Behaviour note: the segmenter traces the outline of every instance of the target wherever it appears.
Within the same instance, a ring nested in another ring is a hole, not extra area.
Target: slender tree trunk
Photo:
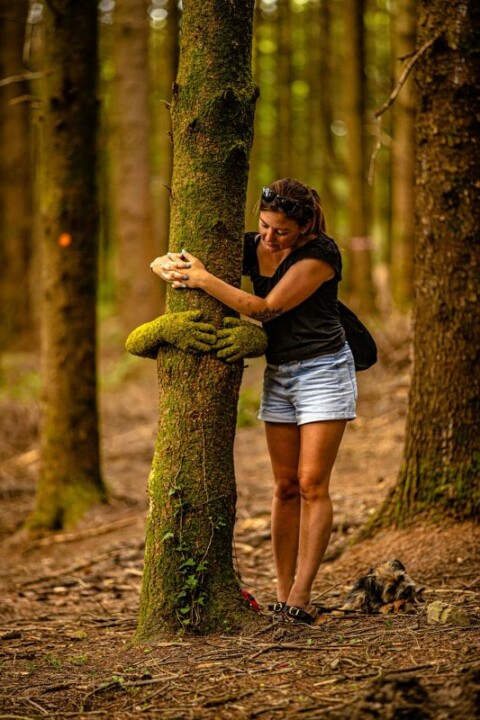
[[[155,455],[149,482],[150,508],[148,522],[138,638],[151,640],[163,630],[173,631],[183,627],[193,632],[228,631],[240,627],[244,608],[232,561],[232,542],[236,497],[233,458],[236,407],[243,364],[226,365],[210,354],[198,356],[169,347],[158,355],[159,423]],[[251,77],[251,51],[253,0],[208,1],[184,0],[179,71],[174,91],[172,109],[174,145],[170,246],[176,252],[184,247],[200,257],[213,273],[238,286],[240,277],[245,199],[256,90]],[[175,312],[196,308],[202,309],[205,317],[219,325],[227,309],[200,291],[169,291],[167,309]]]
[[[415,111],[413,77],[406,81],[392,108],[393,138],[391,159],[392,183],[392,218],[391,283],[393,297],[398,307],[407,308],[413,300],[414,278],[413,262],[415,225],[414,220],[414,187],[415,141],[414,135]],[[415,49],[416,35],[415,4],[414,0],[397,0],[392,36],[395,67],[395,79],[397,80],[404,65],[400,63],[400,59],[411,56]]]
[[[322,0],[313,4],[311,10],[310,31],[308,44],[310,61],[308,72],[310,77],[311,97],[309,104],[310,119],[309,123],[311,139],[310,144],[310,165],[311,183],[319,190],[327,222],[327,231],[335,236],[336,198],[334,184],[336,161],[332,130],[335,89],[335,76],[332,64],[333,48],[331,29],[331,11],[330,0]]]
[[[414,369],[410,395],[404,460],[396,486],[386,502],[376,522],[399,523],[415,518],[423,511],[440,520],[449,512],[458,519],[477,518],[480,510],[480,376],[479,372],[480,324],[479,282],[480,252],[479,232],[480,222],[480,145],[477,138],[477,124],[480,111],[480,57],[478,53],[478,39],[480,31],[480,7],[475,0],[431,1],[422,0],[418,5],[418,47],[437,36],[437,40],[417,63],[418,109],[416,127],[417,172],[416,179],[416,255]]]
[[[113,48],[114,52],[115,76],[113,84],[113,122],[114,152],[112,158],[113,202],[114,232],[117,256],[118,302],[123,326],[126,332],[158,313],[160,296],[158,284],[146,273],[149,263],[156,256],[153,233],[153,206],[151,192],[150,144],[149,65],[148,49],[149,23],[144,0],[117,0],[115,7]]]
[[[366,88],[365,75],[364,0],[346,0],[344,7],[345,27],[345,72],[344,95],[347,130],[347,162],[349,231],[348,268],[348,289],[353,304],[356,308],[366,311],[373,311],[375,302],[372,274],[372,246],[369,229],[366,168],[365,107]]]
[[[29,274],[33,249],[32,236],[32,206],[33,202],[29,100],[29,83],[14,81],[0,87],[0,164],[1,168],[0,207],[1,214],[0,233],[0,305],[2,309],[0,324],[0,350],[15,345],[23,344],[27,337],[31,347],[32,339],[32,313]],[[22,59],[28,8],[28,0],[19,0],[15,3],[0,0],[0,79],[5,81],[23,75],[27,70]]]
[[[164,27],[152,33],[152,55],[151,62],[153,78],[153,121],[155,140],[155,173],[154,192],[155,206],[154,210],[156,254],[163,255],[168,250],[170,219],[170,197],[172,174],[173,150],[171,120],[169,105],[171,101],[173,83],[176,77],[178,66],[180,11],[177,0],[167,0],[167,15]],[[161,308],[165,308],[165,289],[163,284],[160,288],[161,296]]]
[[[277,0],[277,41],[278,45],[277,52],[277,96],[276,103],[277,125],[276,134],[277,142],[275,147],[276,159],[276,176],[279,178],[292,176],[293,154],[292,99],[291,91],[293,79],[292,74],[292,22],[290,4],[290,0]]]
[[[36,509],[28,524],[34,528],[58,528],[71,526],[86,509],[105,496],[100,469],[96,388],[96,292],[98,215],[96,189],[96,151],[98,104],[97,95],[97,0],[79,3],[74,0],[55,0],[55,4],[45,4],[45,81],[42,191],[43,245],[42,288],[42,375],[43,385],[41,439],[41,468],[38,484]]]

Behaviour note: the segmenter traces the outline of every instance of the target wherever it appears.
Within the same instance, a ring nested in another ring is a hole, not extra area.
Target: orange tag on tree
[[[64,248],[70,246],[72,241],[72,236],[68,233],[62,233],[59,237],[58,242],[60,246]]]

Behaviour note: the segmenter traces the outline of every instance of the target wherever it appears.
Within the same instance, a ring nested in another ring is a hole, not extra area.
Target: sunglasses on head
[[[296,201],[278,194],[273,190],[265,186],[262,190],[262,201],[269,206],[275,202],[284,213],[288,215],[294,213],[301,207],[300,203]]]

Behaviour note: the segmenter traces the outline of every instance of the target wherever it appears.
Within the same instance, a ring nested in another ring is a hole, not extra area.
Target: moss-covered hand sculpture
[[[248,321],[232,317],[226,317],[223,321],[223,328],[217,332],[217,341],[213,349],[216,353],[217,357],[229,363],[243,359],[245,357],[256,357],[262,355],[265,351],[267,344],[267,337],[262,327]]]
[[[140,326],[131,332],[126,341],[126,350],[132,354],[153,359],[157,357],[159,348],[165,344],[172,345],[184,351],[196,353],[211,351],[217,339],[217,334],[214,325],[210,323],[202,322],[202,312],[197,310],[174,313],[168,313]]]

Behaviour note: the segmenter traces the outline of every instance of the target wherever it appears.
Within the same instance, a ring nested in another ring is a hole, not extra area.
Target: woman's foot
[[[314,624],[318,614],[318,610],[314,605],[310,605],[307,607],[302,607],[294,605],[286,605],[284,611],[287,621],[292,622],[296,622],[310,625]]]

